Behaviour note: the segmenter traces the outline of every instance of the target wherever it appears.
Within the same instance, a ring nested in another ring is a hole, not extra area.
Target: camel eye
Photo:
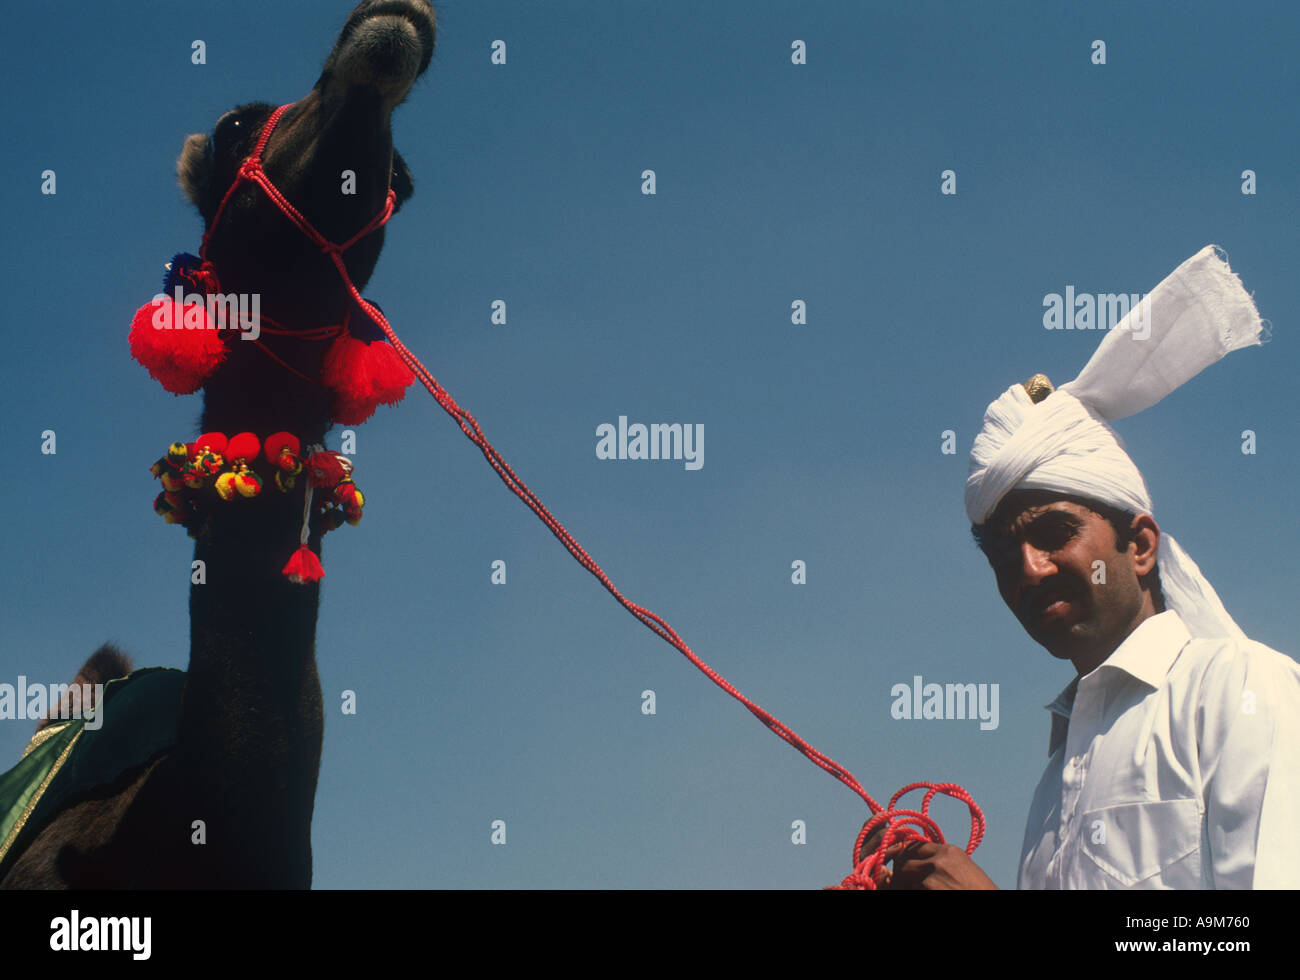
[[[250,108],[245,107],[228,111],[218,119],[213,132],[213,145],[215,154],[218,159],[231,159],[241,156],[247,152],[252,134],[247,124],[252,117]]]
[[[231,118],[230,113],[219,119],[214,129],[214,140],[224,145],[232,136],[239,121],[237,118]]]

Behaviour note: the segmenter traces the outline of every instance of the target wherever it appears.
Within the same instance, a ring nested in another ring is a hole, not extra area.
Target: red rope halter
[[[206,264],[209,244],[227,204],[242,181],[246,180],[258,185],[276,205],[314,244],[341,264],[341,254],[358,241],[384,225],[391,217],[396,207],[396,192],[389,188],[382,210],[355,234],[343,243],[331,242],[318,232],[275,186],[262,166],[262,158],[271,135],[285,111],[291,107],[292,103],[277,107],[269,117],[252,152],[241,164],[234,179],[221,200],[213,219],[202,237],[200,256]],[[278,336],[288,336],[305,341],[324,341],[333,339],[345,331],[351,314],[350,309],[341,323],[307,330],[291,330],[264,315],[260,317],[260,332]],[[300,379],[319,385],[319,379],[312,378],[293,367],[258,339],[254,344],[268,356]],[[345,282],[352,286],[344,270]]]
[[[346,313],[342,323],[303,330],[291,329],[265,315],[260,316],[259,331],[274,336],[286,336],[305,341],[321,341],[332,340],[346,331],[351,314],[350,308]],[[256,347],[287,370],[301,379],[317,386],[321,385],[319,379],[313,378],[295,368],[273,352],[270,348],[259,340],[254,340]]]
[[[951,783],[916,782],[896,792],[886,809],[873,799],[849,771],[799,737],[794,731],[748,698],[696,655],[669,624],[647,609],[626,598],[591,557],[518,476],[487,439],[474,417],[460,406],[401,341],[381,311],[362,297],[347,272],[342,253],[358,240],[382,226],[393,214],[396,196],[390,188],[384,208],[358,232],[341,245],[329,241],[277,190],[261,166],[261,158],[274,128],[290,103],[272,112],[251,155],[241,165],[204,237],[201,254],[206,258],[206,247],[227,202],[242,179],[257,183],[281,211],[332,261],[352,299],[380,328],[398,354],[443,409],[455,420],[465,435],[478,448],[506,486],[530,508],[581,565],[589,571],[632,615],[680,652],[706,676],[745,707],[778,736],[861,797],[873,814],[860,831],[853,850],[854,871],[836,888],[875,889],[883,876],[886,851],[896,843],[912,841],[945,842],[942,832],[927,812],[934,797],[941,793],[965,802],[971,814],[971,831],[965,853],[972,854],[984,837],[985,819],[978,805],[962,787]],[[927,788],[920,811],[895,808],[900,797],[916,788]],[[880,827],[885,828],[881,843],[865,858],[860,851],[869,836]]]

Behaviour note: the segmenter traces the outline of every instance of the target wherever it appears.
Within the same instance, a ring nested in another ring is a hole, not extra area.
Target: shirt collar
[[[1148,618],[1134,630],[1116,650],[1096,669],[1109,668],[1118,669],[1153,688],[1160,687],[1182,648],[1191,638],[1186,626],[1175,610],[1169,610]]]
[[[1063,744],[1067,736],[1070,714],[1077,691],[1078,679],[1077,675],[1063,691],[1046,707],[1052,714],[1049,741],[1049,757],[1054,754],[1059,745]]]
[[[1191,638],[1186,626],[1175,610],[1168,610],[1145,619],[1094,672],[1086,676],[1092,677],[1104,668],[1121,671],[1154,689],[1159,687],[1182,649]],[[1046,708],[1053,714],[1049,742],[1049,757],[1064,742],[1080,678],[1076,676]]]

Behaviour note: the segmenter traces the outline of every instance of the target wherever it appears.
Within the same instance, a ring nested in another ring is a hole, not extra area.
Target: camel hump
[[[78,695],[88,687],[90,703],[81,704],[82,712],[87,711],[94,707],[95,685],[105,684],[114,679],[128,675],[133,667],[132,661],[123,651],[111,644],[104,644],[94,652],[81,668],[75,678],[72,686],[78,688]],[[68,715],[64,709],[56,712],[52,711],[38,723],[37,731],[57,720]],[[64,695],[64,702],[69,701],[71,695]]]

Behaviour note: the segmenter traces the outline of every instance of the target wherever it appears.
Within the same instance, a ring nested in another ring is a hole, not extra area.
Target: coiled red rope
[[[323,237],[272,183],[259,162],[269,137],[286,105],[272,112],[252,154],[242,164],[237,177],[256,182],[283,213],[331,259],[352,298],[381,330],[407,366],[480,451],[508,488],[534,512],[580,564],[590,572],[631,614],[680,652],[708,678],[742,704],[766,726],[820,768],[831,774],[863,799],[873,814],[860,831],[853,850],[854,871],[835,887],[843,889],[877,889],[885,874],[886,854],[893,845],[913,841],[945,842],[942,832],[928,814],[934,796],[944,794],[965,802],[971,814],[971,831],[965,853],[972,854],[984,837],[985,819],[978,805],[962,787],[951,783],[913,783],[895,793],[886,809],[873,799],[849,771],[799,737],[794,731],[747,697],[696,655],[672,628],[656,614],[626,598],[591,557],[518,476],[488,440],[472,415],[461,407],[396,335],[384,314],[361,296],[348,274],[342,253],[356,241],[383,225],[394,211],[395,196],[391,189],[381,212],[347,242],[336,244]],[[917,788],[927,788],[919,811],[895,808],[901,796]],[[878,846],[865,858],[860,852],[870,835],[883,826],[884,833]],[[235,188],[232,184],[218,210],[218,215]],[[204,247],[216,224],[216,219],[204,238]]]

